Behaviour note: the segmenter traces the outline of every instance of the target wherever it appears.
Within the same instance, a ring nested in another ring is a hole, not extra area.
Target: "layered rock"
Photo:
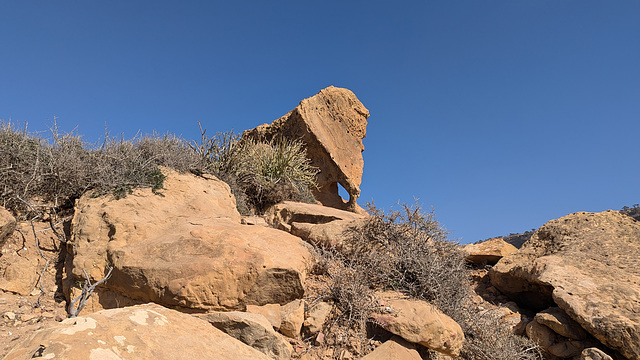
[[[232,360],[241,359],[253,360],[258,359],[269,359],[266,355],[244,344],[212,326],[206,321],[154,304],[147,304],[130,307],[106,310],[75,318],[71,318],[37,332],[15,347],[5,358],[6,360],[31,358],[80,360],[85,359],[226,359]]]
[[[205,310],[212,309],[242,309],[248,304],[262,305],[272,303],[284,304],[302,297],[304,279],[312,257],[302,239],[268,227],[242,225],[228,186],[214,177],[204,178],[163,169],[166,179],[160,196],[145,188],[116,201],[112,196],[92,197],[86,194],[77,203],[69,251],[73,256],[68,262],[67,294],[71,298],[77,295],[78,289],[70,286],[84,278],[83,268],[93,280],[102,279],[108,267],[114,266],[112,277],[97,290],[86,309],[90,311],[126,305],[130,303],[151,301],[168,306]]]
[[[273,206],[266,211],[264,216],[267,223],[274,227],[288,232],[294,235],[302,238],[313,244],[323,247],[340,249],[343,245],[345,235],[345,231],[363,221],[367,216],[359,214],[315,204],[309,204],[286,201]]]
[[[503,257],[518,251],[516,247],[506,242],[500,238],[495,238],[475,244],[464,245],[463,250],[465,253],[465,259],[470,263],[477,265],[487,264],[492,265],[498,262]]]
[[[614,211],[599,213],[576,213],[549,222],[542,226],[518,252],[505,257],[492,268],[490,274],[493,285],[525,306],[542,309],[555,304],[585,330],[607,346],[618,351],[628,359],[640,359],[640,262],[638,256],[640,252],[640,222]]]
[[[326,206],[353,211],[361,211],[356,202],[360,194],[360,187],[364,164],[361,152],[365,150],[362,141],[366,134],[366,129],[369,112],[351,91],[347,89],[330,86],[312,97],[302,100],[296,108],[270,124],[264,124],[254,129],[245,131],[242,137],[270,140],[279,137],[302,141],[307,149],[307,154],[313,165],[320,170],[317,177],[318,190],[313,194],[319,202]],[[349,199],[345,202],[339,195],[338,183],[349,193]]]

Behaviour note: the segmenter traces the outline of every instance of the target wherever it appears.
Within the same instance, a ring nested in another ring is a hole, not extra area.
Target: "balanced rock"
[[[0,206],[0,248],[4,244],[5,240],[12,234],[16,227],[17,222],[10,212],[3,207]]]
[[[87,311],[121,306],[127,302],[155,302],[163,305],[205,310],[243,310],[246,305],[283,304],[302,297],[304,280],[312,258],[305,242],[295,236],[267,227],[241,225],[235,202],[227,184],[213,177],[205,178],[163,169],[166,177],[161,195],[154,194],[150,189],[137,190],[125,198],[115,199],[111,196],[93,197],[85,194],[77,203],[73,223],[72,238],[69,244],[68,268],[71,274],[65,283],[69,299],[77,296],[79,290],[72,285],[84,279],[84,269],[94,281],[102,278],[110,266],[114,267],[112,277],[92,295]]]
[[[609,347],[616,350],[629,359],[640,359],[640,247],[640,222],[613,210],[600,213],[575,213],[547,223],[537,230],[531,238],[518,252],[502,258],[490,271],[491,280],[494,286],[520,303],[540,310],[555,304],[589,333]]]
[[[351,227],[363,222],[367,216],[316,204],[308,204],[296,202],[287,201],[270,207],[265,213],[265,219],[271,226],[288,232],[294,235],[302,238],[313,244],[324,247],[331,248],[341,248],[343,244],[345,236],[345,231]]]
[[[360,187],[364,164],[362,153],[364,148],[362,141],[366,134],[366,129],[369,112],[351,90],[331,86],[322,90],[313,97],[302,100],[297,107],[271,124],[263,124],[254,129],[245,131],[243,137],[269,140],[280,137],[303,142],[307,150],[307,154],[313,165],[319,169],[317,177],[318,190],[313,195],[322,205],[353,211],[363,211],[355,202],[360,194]],[[339,195],[338,183],[349,193],[349,199],[345,202]]]
[[[209,359],[248,360],[269,359],[266,355],[244,344],[212,326],[208,322],[189,315],[154,304],[147,304],[130,307],[105,310],[85,316],[67,319],[34,333],[13,349],[5,358],[6,360],[31,358],[80,360],[89,359]]]
[[[465,245],[463,248],[467,262],[477,265],[487,264],[492,265],[498,262],[502,257],[519,251],[516,247],[506,242],[500,238],[494,238],[478,243]]]
[[[402,299],[392,299],[386,301],[387,307],[391,308],[392,314],[372,314],[371,317],[386,330],[410,342],[419,344],[431,349],[454,357],[459,355],[465,339],[461,327],[452,319],[427,302],[418,300]]]

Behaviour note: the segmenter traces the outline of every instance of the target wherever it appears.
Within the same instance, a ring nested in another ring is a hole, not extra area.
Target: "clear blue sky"
[[[55,115],[62,130],[76,130],[92,142],[103,136],[105,123],[112,135],[169,131],[192,139],[199,135],[196,120],[212,131],[241,131],[278,118],[329,84],[351,89],[370,110],[361,203],[372,199],[384,209],[397,202],[413,202],[414,196],[426,207],[434,206],[438,218],[462,243],[535,228],[552,219],[577,211],[600,211],[640,203],[640,1],[545,0],[337,1],[249,1],[24,0],[0,2],[0,119],[29,123],[30,130],[46,130]]]

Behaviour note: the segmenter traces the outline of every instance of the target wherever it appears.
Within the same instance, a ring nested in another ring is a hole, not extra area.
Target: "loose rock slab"
[[[139,190],[118,201],[110,196],[97,197],[84,196],[78,201],[73,222],[72,240],[68,245],[73,256],[67,266],[72,271],[65,288],[70,299],[78,293],[73,283],[84,278],[83,268],[93,280],[101,279],[109,266],[115,267],[112,276],[91,300],[85,311],[95,311],[104,308],[121,306],[123,299],[115,298],[114,294],[141,302],[155,302],[164,305],[206,310],[241,309],[248,304],[262,305],[273,303],[284,304],[302,297],[304,280],[312,258],[306,243],[294,236],[271,228],[241,225],[234,199],[225,183],[215,178],[202,178],[165,169],[166,178],[162,195],[153,194],[150,190]]]
[[[179,359],[227,359],[231,360],[242,359],[269,359],[266,355],[242,343],[212,326],[206,321],[154,304],[147,304],[124,308],[105,310],[85,316],[69,319],[37,332],[14,348],[5,358],[5,360],[34,358],[78,360],[146,359],[170,360]]]
[[[499,238],[495,238],[475,244],[464,245],[463,250],[466,254],[465,258],[468,262],[476,265],[480,265],[484,263],[492,265],[498,262],[503,257],[518,251],[516,247]]]
[[[430,304],[424,301],[404,299],[396,299],[386,301],[387,306],[394,311],[390,314],[373,314],[372,318],[380,324],[388,331],[410,342],[419,344],[439,352],[452,356],[458,356],[462,348],[464,341],[464,334],[459,324]]]
[[[583,328],[607,346],[618,351],[629,359],[640,359],[640,256],[640,222],[613,210],[600,213],[575,213],[547,223],[535,232],[531,238],[518,252],[503,258],[492,269],[490,274],[493,285],[520,303],[542,309],[556,304]],[[538,303],[525,303],[536,298]]]

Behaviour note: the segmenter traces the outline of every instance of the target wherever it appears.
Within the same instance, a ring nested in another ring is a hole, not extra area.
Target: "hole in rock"
[[[345,188],[339,183],[337,184],[338,188],[338,192],[339,196],[344,200],[342,201],[348,202],[349,198],[350,198],[349,194]]]

